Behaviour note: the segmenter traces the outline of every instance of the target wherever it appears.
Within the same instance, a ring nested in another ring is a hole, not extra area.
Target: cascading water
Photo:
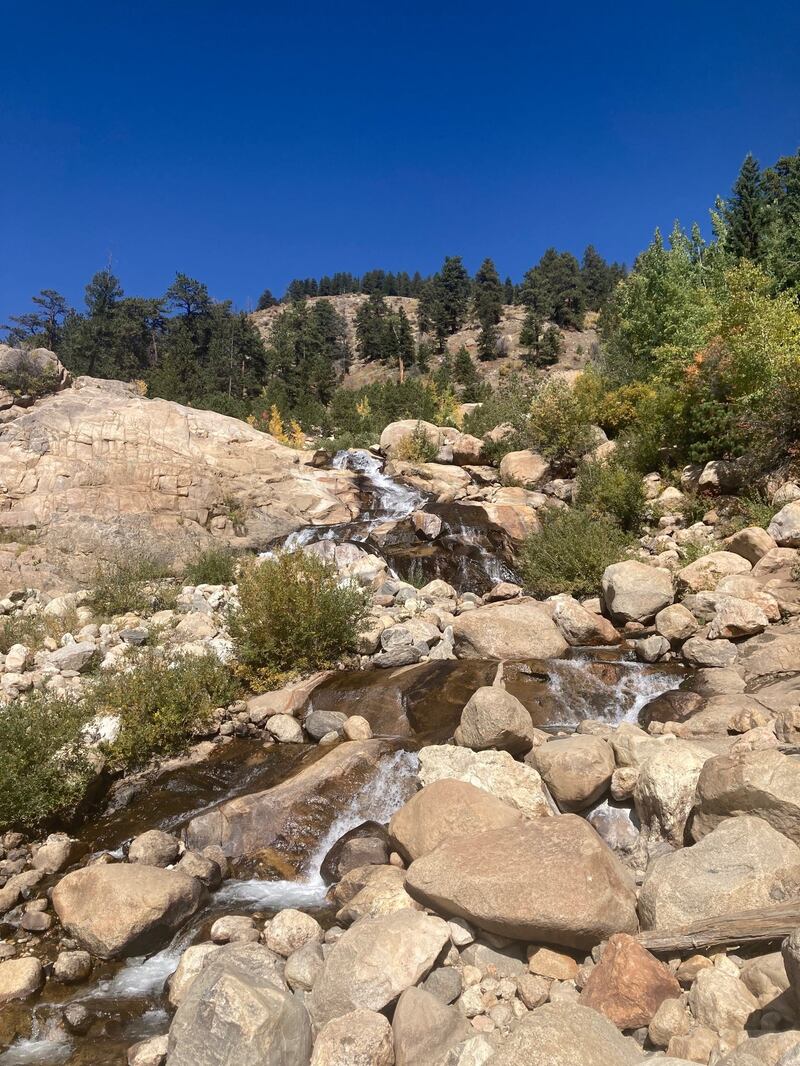
[[[337,469],[346,469],[358,473],[366,480],[368,489],[376,501],[375,514],[367,513],[367,523],[374,526],[384,521],[401,521],[423,506],[426,498],[418,490],[397,481],[384,473],[382,460],[364,449],[340,450],[332,461],[332,466]]]
[[[625,721],[637,723],[639,711],[651,700],[679,686],[682,680],[681,673],[661,671],[636,661],[619,660],[614,663],[614,677],[613,682],[592,669],[592,660],[587,656],[576,656],[572,658],[549,661],[549,691],[557,710],[562,708],[561,721],[554,721],[552,725],[573,726],[582,720],[600,717],[614,724]]]

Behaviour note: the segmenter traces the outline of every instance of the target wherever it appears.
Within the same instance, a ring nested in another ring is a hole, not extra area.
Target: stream
[[[477,687],[492,682],[498,663],[478,660],[444,660],[387,670],[341,671],[330,675],[312,691],[305,710],[341,710],[367,718],[376,737],[392,738],[394,748],[383,755],[373,775],[337,807],[315,812],[316,836],[305,849],[306,858],[296,877],[288,878],[277,865],[273,877],[254,878],[240,869],[211,896],[207,904],[164,948],[149,957],[96,963],[90,983],[68,987],[49,980],[35,1005],[10,1003],[0,1013],[0,1066],[70,1063],[76,1066],[119,1066],[126,1062],[126,1049],[137,1040],[166,1032],[169,1022],[164,985],[187,946],[209,938],[210,925],[222,914],[249,914],[263,919],[288,906],[313,912],[323,924],[331,924],[335,912],[320,870],[325,855],[342,835],[368,819],[385,824],[414,791],[418,747],[450,738],[468,698]],[[87,852],[121,857],[130,838],[147,829],[159,828],[179,834],[191,818],[232,798],[263,791],[292,778],[331,749],[309,744],[264,744],[261,740],[235,739],[217,746],[202,761],[182,760],[139,787],[124,782],[110,793],[104,810],[78,834]],[[552,730],[572,730],[585,718],[635,722],[642,707],[652,698],[679,685],[685,675],[678,667],[644,665],[613,649],[574,649],[565,659],[510,662],[505,665],[505,686],[525,704],[535,725]],[[368,452],[339,452],[333,464],[357,472],[368,507],[358,521],[335,527],[312,527],[291,535],[282,546],[292,551],[319,540],[354,543],[378,554],[376,531],[405,522],[415,511],[432,506],[422,494],[384,475],[381,462]],[[433,552],[383,552],[394,572],[420,580],[442,575],[460,589],[473,591],[477,574],[484,589],[514,574],[507,562],[490,554],[484,533],[466,525],[460,508],[451,506]],[[68,1030],[62,1018],[66,1005],[88,1011],[87,1029],[80,1035]],[[52,960],[57,950],[57,934],[42,936],[38,954]],[[298,826],[299,840],[308,836],[308,827]]]

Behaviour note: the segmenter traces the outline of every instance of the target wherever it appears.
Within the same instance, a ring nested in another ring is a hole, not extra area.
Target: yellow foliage
[[[273,404],[271,408],[267,428],[267,432],[279,441],[283,443],[288,443],[289,438],[284,428],[283,420],[277,406]]]
[[[371,407],[368,396],[365,396],[356,403],[356,413],[363,419],[369,418],[371,414]]]
[[[136,389],[139,395],[143,397],[147,395],[148,387],[147,382],[141,379],[135,379],[132,383]]]
[[[305,449],[305,436],[299,423],[293,419],[290,423],[290,435],[289,442],[292,447],[299,450]]]

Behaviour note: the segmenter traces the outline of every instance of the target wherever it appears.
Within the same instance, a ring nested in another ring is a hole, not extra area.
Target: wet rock
[[[469,749],[451,746],[433,745],[422,749],[419,754],[419,782],[425,786],[441,780],[454,780],[463,781],[489,792],[498,799],[517,809],[528,817],[535,818],[554,814],[553,806],[544,787],[539,773],[532,767],[516,762],[508,752],[489,751],[473,752]]]
[[[48,931],[52,925],[52,916],[41,911],[26,911],[20,922],[20,928],[27,932],[37,934],[41,934]]]
[[[702,710],[705,704],[704,698],[694,692],[677,689],[663,693],[646,704],[642,708],[639,713],[639,725],[646,729],[651,722],[683,722]]]
[[[189,987],[173,1019],[169,1034],[168,1059],[170,1066],[222,1066],[233,1061],[239,1066],[308,1066],[312,1049],[311,1024],[306,1010],[299,1000],[272,979],[272,953],[256,945],[238,945],[228,948],[220,948]],[[259,952],[269,960],[263,965]]]
[[[133,839],[128,851],[128,861],[149,866],[166,867],[172,865],[177,861],[180,850],[180,843],[177,838],[163,831],[154,829],[144,832]]]
[[[25,1000],[36,994],[44,982],[44,974],[41,962],[37,959],[32,957],[10,959],[4,962],[0,962],[0,1006],[15,1000]]]
[[[311,915],[295,909],[288,908],[278,912],[265,928],[263,936],[264,943],[272,951],[285,958],[309,942],[322,942],[323,930],[315,918]]]
[[[325,1024],[316,1039],[310,1066],[393,1066],[396,1061],[393,1045],[392,1027],[383,1015],[368,1009],[356,1009]]]
[[[506,1040],[501,1043],[491,1061],[491,1066],[557,1066],[636,1066],[642,1061],[642,1049],[633,1041],[622,1036],[614,1025],[595,1010],[569,1003],[550,1003],[540,1007],[524,1017]]]
[[[326,854],[320,869],[321,875],[326,884],[338,882],[350,870],[367,865],[382,865],[387,863],[389,858],[389,849],[387,831],[376,822],[368,821],[350,830],[341,837],[336,842]]]
[[[69,1031],[79,1035],[85,1034],[90,1028],[94,1021],[94,1014],[83,1005],[79,1003],[70,1003],[65,1008],[63,1014],[64,1023]]]
[[[303,724],[306,731],[313,739],[318,741],[329,732],[341,733],[348,716],[345,713],[325,710],[314,710],[305,717]]]
[[[214,922],[209,933],[214,944],[241,943],[248,943],[257,942],[260,936],[253,919],[246,915],[225,915]]]
[[[449,1050],[472,1035],[472,1031],[465,1017],[456,1009],[443,1003],[440,999],[420,988],[407,988],[400,997],[394,1014],[392,1026],[396,1066],[419,1066],[423,1063],[438,1063]]]
[[[639,897],[639,912],[643,929],[677,930],[699,920],[767,906],[800,895],[800,848],[758,818],[746,816],[724,820],[715,830],[694,846],[657,857],[649,864]]]
[[[575,812],[584,810],[601,797],[607,791],[615,766],[613,752],[608,743],[597,737],[585,735],[576,735],[562,740],[552,740],[538,747],[532,757],[537,769],[562,812]]]
[[[199,852],[191,850],[186,850],[174,869],[187,876],[197,878],[205,887],[213,890],[219,887],[222,882],[222,870],[217,862]]]
[[[800,763],[775,750],[756,750],[714,757],[706,762],[697,782],[696,804],[691,827],[692,835],[696,841],[706,836],[724,820],[733,817],[755,815],[800,846]]]
[[[546,606],[527,597],[485,605],[455,618],[453,626],[456,654],[462,658],[503,659],[523,659],[534,655],[539,658],[560,657],[567,651],[568,645]]]
[[[54,908],[63,926],[91,953],[102,959],[141,954],[151,950],[179,928],[199,907],[203,893],[200,881],[180,873],[137,864],[98,865],[74,871],[62,879],[53,890],[52,899]]]
[[[666,1000],[679,998],[681,993],[680,985],[670,971],[632,937],[626,934],[618,934],[611,937],[604,949],[601,959],[592,972],[581,993],[580,1004],[600,1011],[620,1029],[629,1030],[649,1025],[660,1005]]]
[[[618,623],[634,621],[645,623],[652,621],[658,612],[672,603],[674,597],[671,573],[666,570],[630,560],[608,566],[602,576],[602,591],[606,607],[614,620]]]
[[[462,917],[488,932],[519,939],[576,947],[590,947],[615,932],[636,930],[635,897],[627,872],[586,822],[571,814],[545,819],[534,819],[518,827],[491,830],[443,843],[437,850],[413,862],[407,871],[406,888],[411,895],[439,913]]]
[[[72,950],[68,951],[60,951],[53,964],[53,978],[57,981],[68,984],[80,982],[88,978],[92,968],[91,956],[88,952],[80,950]]]
[[[487,829],[522,824],[522,813],[485,790],[464,781],[448,779],[442,779],[427,785],[394,814],[389,825],[389,833],[393,843],[407,860],[412,861],[436,849],[440,844],[459,836],[469,836]]]
[[[329,1021],[358,1008],[380,1011],[394,1002],[405,989],[414,985],[429,972],[442,949],[450,938],[446,922],[413,910],[403,910],[389,915],[359,920],[332,947],[308,1000],[309,1009],[316,1027],[320,1028]]]
[[[519,700],[500,686],[484,686],[475,691],[466,704],[462,713],[460,723],[455,732],[455,740],[458,745],[478,751],[491,748],[509,751],[513,754],[520,754],[529,750],[533,742],[533,725],[530,714]]]

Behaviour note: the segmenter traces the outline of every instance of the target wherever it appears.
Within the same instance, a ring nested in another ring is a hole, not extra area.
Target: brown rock
[[[560,740],[553,740],[538,747],[532,757],[535,765],[561,810],[565,812],[583,811],[607,791],[615,766],[613,751],[608,743],[598,737],[587,735],[576,735]]]
[[[628,934],[616,934],[609,939],[599,963],[595,967],[581,993],[580,1004],[599,1010],[621,1029],[634,1029],[648,1025],[663,1000],[680,998],[681,991],[679,983],[665,966]]]

